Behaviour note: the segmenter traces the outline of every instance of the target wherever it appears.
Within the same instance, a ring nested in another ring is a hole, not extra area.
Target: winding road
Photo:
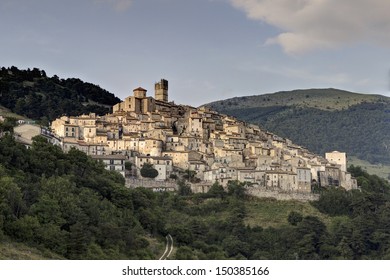
[[[173,250],[173,239],[171,235],[169,233],[166,237],[166,246],[165,250],[163,254],[159,259],[160,260],[166,260],[171,254]]]

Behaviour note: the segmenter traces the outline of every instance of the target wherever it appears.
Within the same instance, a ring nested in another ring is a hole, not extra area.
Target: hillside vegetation
[[[212,107],[217,110],[223,110],[227,109],[231,110],[236,109],[242,109],[264,107],[270,107],[291,106],[307,108],[313,108],[332,111],[346,109],[352,106],[366,102],[370,103],[383,102],[389,102],[390,98],[379,95],[372,95],[355,93],[331,88],[329,89],[314,89],[302,90],[284,91],[275,93],[240,97],[236,97],[220,101],[213,102],[209,104]]]
[[[349,155],[374,163],[390,164],[390,99],[383,96],[358,94],[332,89],[316,90],[301,90],[263,95],[234,98],[226,100],[214,102],[207,105],[220,112],[231,115],[248,122],[257,124],[266,129],[280,136],[288,138],[298,144],[306,147],[310,150],[320,154],[330,151],[337,150],[345,151]]]
[[[80,151],[72,150],[66,154],[40,137],[35,138],[31,150],[15,142],[10,135],[0,138],[0,247],[3,251],[0,258],[19,259],[63,258],[68,259],[158,259],[164,251],[165,237],[168,233],[174,238],[175,250],[172,259],[369,259],[390,259],[390,230],[387,225],[390,218],[390,185],[376,176],[371,176],[357,167],[349,170],[356,177],[363,190],[349,192],[339,189],[323,190],[319,201],[311,204],[296,202],[284,202],[247,197],[244,185],[238,182],[229,182],[227,191],[215,183],[207,194],[192,194],[187,184],[183,181],[178,182],[178,193],[155,193],[144,188],[129,189],[124,187],[123,178],[117,173],[105,170],[102,164],[93,160]]]
[[[0,105],[10,110],[14,113],[36,120],[46,123],[62,115],[78,115],[93,112],[103,115],[110,111],[111,106],[121,101],[116,97],[111,93],[93,84],[84,82],[79,79],[74,78],[66,79],[61,79],[57,76],[47,77],[45,71],[35,68],[31,70],[20,70],[13,66],[9,68],[2,67],[0,71]]]

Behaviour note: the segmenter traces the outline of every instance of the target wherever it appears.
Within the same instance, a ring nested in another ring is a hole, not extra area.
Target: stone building
[[[93,159],[98,160],[104,163],[106,169],[108,170],[115,171],[119,173],[124,177],[125,177],[125,163],[126,157],[122,155],[119,155],[114,154],[110,155],[98,155],[92,156]]]

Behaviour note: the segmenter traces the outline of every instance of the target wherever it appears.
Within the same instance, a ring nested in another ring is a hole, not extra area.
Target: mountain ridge
[[[333,88],[315,88],[311,89],[299,89],[288,91],[282,91],[257,95],[253,95],[240,97],[235,97],[206,104],[204,106],[209,106],[215,109],[221,108],[221,105],[232,109],[264,107],[283,106],[300,106],[326,110],[330,111],[346,109],[351,106],[360,104],[364,102],[383,102],[390,103],[390,98],[382,95],[357,93]]]

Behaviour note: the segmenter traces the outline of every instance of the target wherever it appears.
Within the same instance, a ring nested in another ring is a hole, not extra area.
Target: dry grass
[[[331,221],[329,217],[321,213],[314,207],[308,202],[292,201],[279,201],[274,199],[264,198],[259,198],[254,200],[247,204],[247,208],[248,212],[247,217],[245,220],[246,224],[252,226],[260,226],[264,228],[273,227],[277,228],[278,227],[288,224],[287,220],[288,216],[291,211],[295,211],[302,214],[304,217],[309,215],[318,217],[321,220],[327,225],[329,225]]]
[[[25,117],[19,115],[11,112],[10,110],[2,106],[0,106],[0,115],[6,117],[10,118],[8,117],[19,119],[17,120],[21,119],[25,119]]]
[[[0,260],[38,260],[59,259],[63,259],[63,258],[53,253],[47,251],[43,252],[35,248],[29,247],[23,244],[12,242],[4,241],[0,243]]]

